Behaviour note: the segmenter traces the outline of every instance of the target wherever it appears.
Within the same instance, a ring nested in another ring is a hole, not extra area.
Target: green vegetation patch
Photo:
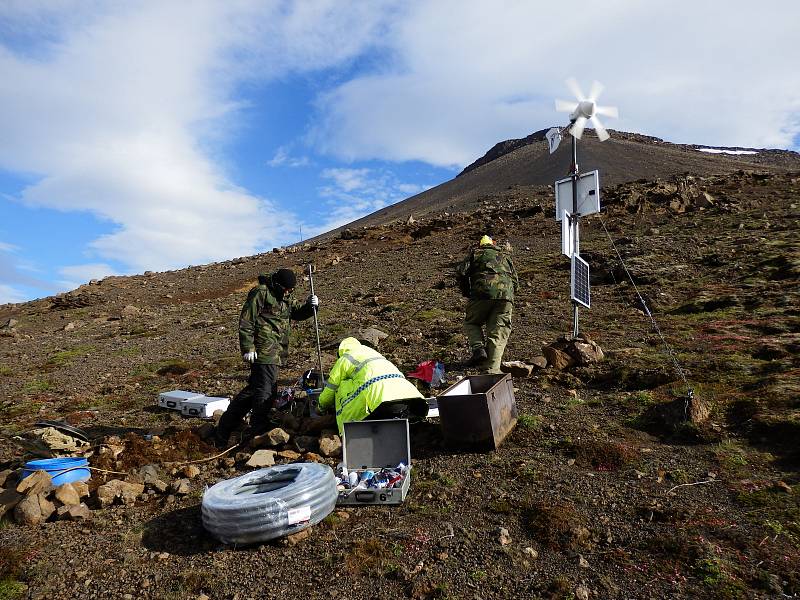
[[[73,361],[77,357],[85,355],[95,350],[94,346],[86,345],[81,345],[71,349],[58,352],[50,356],[46,362],[46,366],[53,367],[61,367],[66,365]]]

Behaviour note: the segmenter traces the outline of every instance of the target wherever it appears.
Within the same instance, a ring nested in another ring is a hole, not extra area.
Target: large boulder
[[[8,489],[0,490],[0,517],[13,510],[25,496],[12,488]]]
[[[27,525],[35,525],[45,521],[55,512],[55,507],[53,503],[49,501],[44,493],[38,494],[29,494],[18,503],[14,509],[14,514],[15,520],[19,523]]]
[[[53,489],[52,478],[47,472],[42,470],[34,472],[20,481],[16,487],[17,492],[27,495],[32,495],[49,492]]]
[[[261,450],[257,450],[249,459],[245,465],[256,468],[262,468],[272,466],[275,464],[275,458],[276,452],[273,450],[267,450],[263,449]]]
[[[101,507],[109,506],[114,503],[116,499],[120,499],[121,502],[126,505],[135,503],[138,496],[144,492],[144,484],[138,483],[132,483],[114,479],[98,487],[96,491],[97,499]]]
[[[64,520],[71,520],[75,521],[82,520],[87,520],[91,518],[91,512],[87,505],[83,503],[70,506],[62,506],[57,510],[58,518]]]
[[[530,377],[533,371],[533,366],[527,364],[521,361],[502,361],[500,368],[503,373],[510,373],[512,377],[523,378]]]
[[[67,506],[77,505],[81,503],[79,493],[72,483],[66,483],[55,489],[55,497],[62,505]]]
[[[319,443],[320,453],[326,457],[340,457],[342,453],[342,442],[340,437],[334,434],[330,434],[320,438]]]
[[[564,370],[574,366],[584,367],[598,363],[604,359],[604,353],[600,346],[584,334],[580,334],[574,338],[561,337],[554,342],[542,348],[543,354],[547,361],[548,365],[557,370]]]

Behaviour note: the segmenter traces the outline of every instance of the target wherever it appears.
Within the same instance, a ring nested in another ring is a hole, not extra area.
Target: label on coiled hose
[[[311,505],[302,507],[288,510],[288,525],[292,525],[308,521],[311,519]]]

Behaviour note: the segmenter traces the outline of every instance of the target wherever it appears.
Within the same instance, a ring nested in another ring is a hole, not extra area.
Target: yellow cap
[[[481,239],[479,245],[482,246],[490,245],[494,245],[495,243],[491,237],[487,235],[484,235]]]

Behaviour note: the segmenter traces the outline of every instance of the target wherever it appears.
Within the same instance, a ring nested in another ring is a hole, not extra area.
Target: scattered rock
[[[298,460],[302,455],[298,452],[290,450],[285,450],[277,453],[277,456],[283,459],[290,460]]]
[[[275,464],[275,458],[276,452],[272,450],[268,450],[262,449],[255,452],[246,463],[247,466],[256,468],[260,468],[272,466]]]
[[[159,479],[152,482],[152,488],[156,491],[162,494],[166,492],[169,487],[167,483]]]
[[[341,438],[337,435],[329,435],[322,437],[319,441],[320,453],[326,457],[340,457],[342,452],[342,445]]]
[[[306,539],[310,537],[313,527],[309,527],[305,529],[294,534],[289,535],[285,538],[287,546],[294,546]]]
[[[547,359],[543,356],[538,356],[533,358],[530,362],[533,367],[540,369],[545,369],[548,363]]]
[[[127,305],[122,309],[121,313],[123,317],[129,317],[138,315],[141,313],[141,309],[133,305]]]
[[[1,471],[0,472],[0,487],[4,487],[7,481],[11,480],[11,475],[15,472],[10,469],[6,469]]]
[[[173,482],[170,487],[170,490],[176,495],[184,496],[189,494],[191,491],[191,484],[189,479],[180,479]]]
[[[788,493],[793,493],[793,488],[785,482],[781,480],[776,483],[774,487],[778,490],[781,491]]]
[[[318,438],[311,436],[297,436],[293,439],[295,447],[298,452],[302,453],[308,451],[314,451],[319,449],[319,445]]]
[[[47,499],[44,493],[27,495],[18,503],[14,509],[14,516],[16,521],[21,524],[28,525],[35,525],[48,519],[55,511],[55,506]]]
[[[200,468],[195,465],[185,465],[182,470],[182,472],[185,476],[185,477],[189,479],[193,479],[200,475],[201,471]]]
[[[361,329],[356,332],[355,337],[362,342],[366,342],[370,347],[377,348],[382,340],[388,337],[388,334],[378,329],[370,327],[371,328]]]
[[[69,506],[62,506],[57,511],[58,517],[59,519],[76,521],[81,520],[87,520],[91,518],[91,511],[85,503],[78,503],[80,504]]]
[[[580,568],[589,568],[589,563],[583,556],[579,554],[578,557],[578,563]]]
[[[306,452],[303,456],[304,459],[309,462],[324,463],[323,457],[318,454],[311,452]]]
[[[9,318],[0,328],[0,329],[5,330],[11,330],[15,328],[18,323],[17,319]]]
[[[16,487],[17,492],[24,494],[27,496],[48,492],[52,490],[52,477],[46,472],[41,470],[34,472],[20,481]]]
[[[710,415],[711,409],[709,403],[695,395],[690,398],[686,397],[678,398],[668,402],[664,402],[653,405],[645,411],[644,418],[650,422],[669,431],[674,431],[687,422],[697,425],[704,423]]]
[[[576,600],[589,600],[590,592],[587,586],[583,584],[580,585],[575,588],[575,596]]]
[[[56,488],[55,493],[55,498],[65,506],[71,506],[80,504],[80,496],[78,492],[75,488],[72,483],[66,483]]]
[[[138,473],[142,478],[144,484],[151,485],[156,481],[160,479],[161,475],[161,470],[159,466],[155,464],[149,464],[142,467],[138,470]]]
[[[603,361],[604,354],[599,345],[584,334],[579,334],[576,338],[572,339],[563,336],[552,343],[542,348],[543,354],[550,366],[558,370],[563,370],[575,366],[588,366]]]
[[[15,508],[18,503],[24,498],[24,495],[12,488],[1,490],[0,493],[0,518],[4,515]]]
[[[138,496],[144,492],[144,485],[137,483],[131,483],[116,479],[98,487],[96,491],[96,497],[101,507],[111,506],[118,497],[125,505],[134,504]]]
[[[502,546],[506,546],[511,544],[512,540],[509,531],[505,528],[500,528],[499,533],[499,542]]]
[[[266,435],[270,445],[274,446],[278,446],[289,442],[290,436],[287,432],[280,428],[275,428],[268,432]]]
[[[531,559],[535,559],[534,560],[538,558],[538,553],[534,548],[530,547],[526,547],[523,552],[526,555]]]
[[[514,377],[523,378],[531,376],[534,367],[521,361],[503,361],[500,368],[503,373],[510,373]]]
[[[547,365],[557,370],[564,370],[574,365],[576,361],[565,352],[550,346],[546,346],[542,348],[543,354],[547,362]]]

